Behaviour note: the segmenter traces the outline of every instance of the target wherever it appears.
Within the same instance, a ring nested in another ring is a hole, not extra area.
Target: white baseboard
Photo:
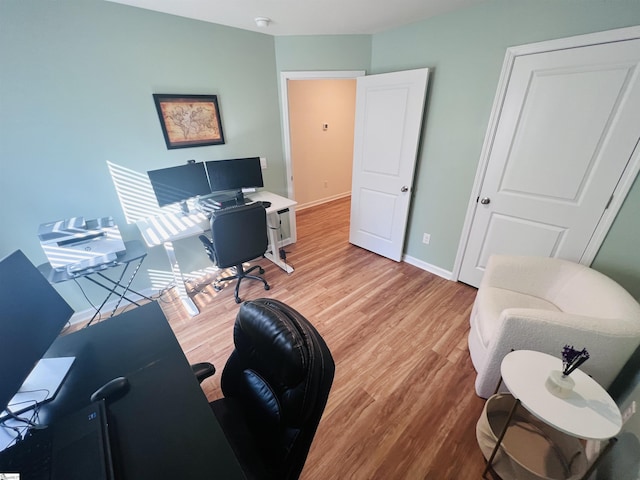
[[[453,280],[453,273],[444,269],[407,255],[403,255],[403,261],[410,264],[448,280]]]
[[[351,191],[343,193],[324,198],[314,201],[303,204],[299,204],[295,206],[296,211],[299,211],[336,200],[351,196]]]
[[[88,309],[74,313],[69,321],[70,325],[89,321],[95,313],[95,308],[88,308]],[[112,309],[117,305],[117,296],[113,301],[107,302],[103,307],[101,311],[101,319],[103,320],[110,317]],[[160,291],[150,288],[139,291],[144,295],[151,298],[158,295]],[[132,304],[123,298],[119,306],[120,309]],[[137,300],[135,293],[127,293],[135,300]]]

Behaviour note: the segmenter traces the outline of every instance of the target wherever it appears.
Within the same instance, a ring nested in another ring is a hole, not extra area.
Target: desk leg
[[[297,241],[297,231],[296,216],[295,212],[294,207],[290,207],[289,210],[289,218],[290,238],[292,243],[296,243]]]
[[[132,304],[134,304],[137,306],[141,306],[136,302],[142,299],[146,299],[148,301],[153,301],[153,298],[147,296],[137,291],[130,288],[130,283],[131,284],[136,273],[140,267],[140,263],[136,268],[136,270],[131,277],[126,287],[122,285],[110,278],[100,272],[96,272],[101,278],[112,284],[114,289],[119,287],[124,290],[120,297]],[[137,301],[132,300],[126,296],[127,291],[140,297]],[[102,284],[98,284],[106,289],[110,289],[110,287]],[[97,283],[94,279],[94,283]]]
[[[279,231],[279,220],[276,213],[270,213],[268,216],[268,233],[271,252],[266,252],[264,256],[269,260],[288,273],[292,273],[295,269],[280,259],[279,250],[279,240],[277,232]]]
[[[182,302],[189,315],[194,316],[200,313],[196,305],[188,295],[186,289],[186,285],[176,257],[174,248],[172,242],[165,242],[163,245],[169,259],[173,276],[175,280],[175,287]]]
[[[89,276],[83,278],[85,278],[90,281],[109,291],[108,295],[106,297],[98,308],[96,309],[94,314],[88,322],[87,326],[91,325],[96,318],[100,315],[100,312],[104,306],[111,297],[115,291],[115,287],[112,289],[110,289]]]
[[[118,282],[113,282],[113,280],[98,272],[99,275],[107,280],[112,282],[115,284],[114,288],[119,287],[123,289],[119,299],[111,314],[112,318],[120,305],[123,299],[124,299],[138,306],[140,305],[136,302],[131,300],[126,297],[127,292],[131,292],[136,294],[148,300],[153,300],[148,297],[140,294],[130,289],[131,284],[142,264],[144,257],[142,257],[139,261],[135,268],[133,272],[130,276],[126,286],[122,286],[121,282],[130,264],[131,263],[125,263],[122,273]]]
[[[113,285],[111,288],[93,278],[89,275],[84,277],[87,280],[103,288],[109,292],[88,323],[87,326],[91,325],[95,319],[99,316],[102,309],[110,298],[115,294],[120,296],[110,316],[113,317],[123,298],[132,303],[139,305],[126,297],[127,290],[121,284],[123,278],[129,264],[125,264],[121,273],[117,281],[116,282],[100,272],[95,273],[101,278],[109,281]],[[125,290],[119,295],[117,289],[119,287]]]
[[[152,301],[152,299],[131,289],[130,286],[141,265],[144,258],[144,256],[139,262],[129,280],[126,286],[122,284],[122,281],[130,263],[126,263],[117,281],[108,277],[101,272],[98,272],[93,273],[112,285],[110,288],[106,283],[102,283],[88,275],[83,277],[87,280],[103,288],[109,292],[90,320],[87,325],[91,325],[95,319],[100,313],[102,309],[114,293],[119,296],[116,304],[111,313],[110,317],[114,316],[123,299],[137,306],[141,305],[133,300],[127,297],[127,292],[131,292],[147,300]],[[116,291],[119,288],[123,290],[120,292]]]
[[[492,463],[505,435],[509,425],[520,403],[519,399],[515,399],[514,403],[505,422],[504,426],[498,438],[495,446],[482,474],[482,478],[485,478],[486,474],[491,468]]]

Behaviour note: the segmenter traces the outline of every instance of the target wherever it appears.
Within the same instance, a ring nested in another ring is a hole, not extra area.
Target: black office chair
[[[235,347],[222,372],[221,385],[224,397],[210,404],[247,477],[251,479],[289,480],[298,478],[302,470],[327,401],[334,376],[335,365],[328,347],[313,325],[295,310],[276,300],[263,298],[243,303],[238,313],[234,327],[234,341]]]
[[[212,240],[203,234],[199,237],[209,257],[214,264],[221,268],[235,267],[236,271],[235,275],[218,278],[214,287],[218,292],[221,288],[220,283],[238,279],[235,288],[235,302],[240,304],[239,289],[242,280],[246,278],[261,281],[264,285],[265,290],[271,289],[265,279],[259,276],[250,274],[253,270],[258,270],[260,274],[264,274],[264,269],[257,264],[245,271],[242,263],[264,255],[268,246],[266,211],[263,205],[258,203],[224,209],[216,212],[211,218],[211,228]]]

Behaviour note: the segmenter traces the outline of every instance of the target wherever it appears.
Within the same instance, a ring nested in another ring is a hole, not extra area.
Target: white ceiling
[[[373,34],[479,3],[484,0],[107,0],[113,2],[204,21],[273,35]],[[272,20],[267,28],[257,27],[255,17],[266,17]]]

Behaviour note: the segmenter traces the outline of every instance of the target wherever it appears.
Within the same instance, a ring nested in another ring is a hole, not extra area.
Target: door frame
[[[366,75],[366,70],[352,70],[348,71],[285,71],[280,73],[280,89],[283,141],[287,186],[287,193],[289,198],[294,199],[294,187],[292,179],[292,168],[291,145],[289,110],[288,87],[287,80],[301,80],[354,79]]]
[[[507,49],[487,129],[473,186],[471,192],[452,274],[452,280],[458,280],[472,225],[478,203],[477,201],[483,184],[490,157],[493,142],[514,63],[519,56],[542,53],[572,48],[637,39],[640,38],[640,27],[629,27],[624,28],[511,47]],[[640,144],[637,142],[627,165],[616,187],[612,193],[612,199],[600,220],[590,240],[580,261],[581,264],[588,265],[592,263],[629,191],[640,170]]]

